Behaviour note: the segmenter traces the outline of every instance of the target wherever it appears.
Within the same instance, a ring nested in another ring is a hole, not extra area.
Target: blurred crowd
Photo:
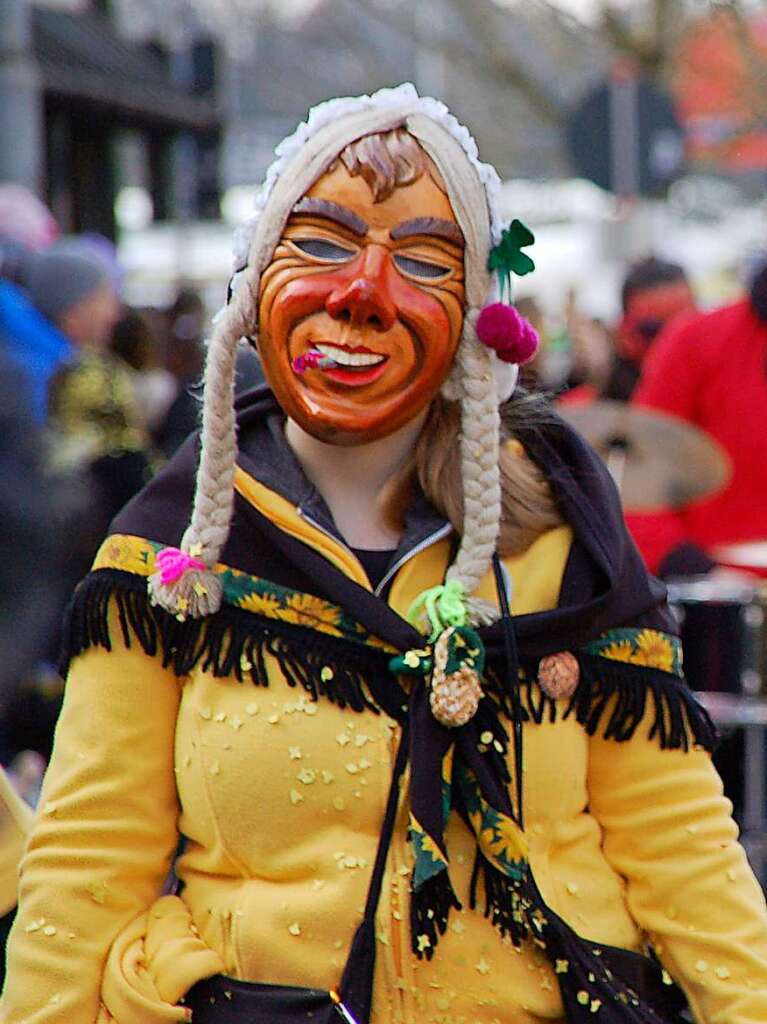
[[[75,584],[87,571],[112,518],[197,426],[208,311],[195,289],[182,287],[168,309],[128,308],[121,300],[121,269],[113,243],[96,235],[61,237],[53,217],[37,197],[18,185],[0,185],[0,648],[0,763],[7,766],[20,792],[33,804],[49,752],[63,684],[55,669],[61,617]],[[728,482],[712,499],[685,507],[674,501],[652,512],[627,513],[628,523],[651,570],[663,576],[751,577],[751,568],[727,566],[715,553],[719,544],[767,540],[767,267],[757,272],[747,295],[724,310],[701,313],[684,268],[651,256],[628,268],[620,295],[621,317],[607,324],[584,314],[574,292],[563,296],[561,309],[544,310],[530,297],[516,303],[544,340],[534,361],[523,368],[522,381],[529,388],[547,391],[563,409],[617,403],[639,404],[687,421],[722,445],[732,469]],[[257,357],[246,349],[239,363],[238,388],[245,389],[261,380]]]
[[[112,518],[198,425],[198,388],[204,361],[203,341],[210,317],[197,291],[182,287],[168,309],[128,308],[121,300],[121,271],[115,247],[107,238],[91,234],[62,237],[49,210],[33,193],[17,184],[0,185],[0,547],[0,760],[25,798],[33,804],[50,750],[63,684],[56,670],[61,620],[75,584],[87,571]],[[259,381],[258,359],[242,354],[237,385],[244,389]]]

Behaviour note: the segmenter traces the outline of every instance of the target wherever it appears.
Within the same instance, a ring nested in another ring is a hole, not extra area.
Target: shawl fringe
[[[471,880],[469,907],[476,909],[478,902],[477,893],[479,880],[481,876],[485,897],[484,915],[503,937],[508,935],[516,948],[520,947],[531,931],[528,918],[529,901],[524,897],[525,879],[528,869],[527,865],[520,865],[520,878],[514,879],[503,873],[496,867],[477,849]]]
[[[451,908],[461,910],[462,906],[454,891],[447,871],[439,871],[420,885],[417,889],[411,890],[410,907],[411,939],[413,951],[420,959],[424,957],[431,960],[441,935],[446,932]]]
[[[537,683],[537,663],[527,664],[518,677],[519,713],[523,722],[554,723],[561,717],[566,718],[573,714],[589,735],[621,742],[630,741],[644,719],[650,702],[655,713],[648,738],[657,740],[661,749],[680,749],[686,751],[696,744],[711,752],[717,745],[717,731],[706,709],[700,704],[683,677],[658,669],[609,659],[605,657],[576,651],[580,672],[580,681],[564,711]],[[486,677],[486,692],[499,710],[511,721],[515,720],[508,688],[491,668]]]
[[[161,656],[163,666],[171,668],[175,675],[182,678],[198,666],[218,677],[234,676],[239,682],[249,681],[262,687],[269,684],[265,655],[274,656],[289,686],[305,690],[314,701],[323,696],[339,707],[361,712],[367,709],[379,714],[381,709],[368,690],[367,679],[373,674],[386,673],[389,654],[322,634],[310,627],[269,619],[227,604],[210,618],[179,620],[149,601],[145,578],[118,570],[102,569],[93,572],[78,585],[66,614],[60,666],[63,675],[75,657],[94,646],[110,651],[113,643],[109,619],[109,606],[114,601],[125,647],[137,642],[149,657]]]
[[[657,669],[611,660],[600,656],[577,652],[581,678],[563,717],[573,714],[591,737],[599,733],[603,738],[623,742],[631,739],[644,718],[650,701],[655,712],[648,738],[657,740],[662,749],[688,751],[694,743],[712,752],[716,745],[716,729],[707,712],[698,701],[683,678]]]
[[[233,676],[265,687],[268,682],[265,654],[275,657],[290,687],[301,687],[315,700],[323,696],[342,709],[381,711],[366,682],[371,673],[388,675],[388,653],[323,634],[308,626],[269,619],[227,604],[216,615],[200,620],[179,620],[148,601],[145,578],[117,569],[99,569],[89,574],[77,588],[65,616],[61,671],[65,674],[72,659],[91,647],[112,648],[108,606],[114,600],[125,646],[137,641],[147,655],[160,658],[180,678],[199,665],[217,677]],[[517,715],[537,724],[573,714],[589,735],[625,742],[631,739],[644,719],[651,701],[654,716],[649,734],[664,749],[688,751],[694,743],[712,752],[716,744],[716,730],[709,716],[682,678],[660,670],[613,660],[579,651],[580,682],[564,712],[537,684],[534,671],[519,673]],[[509,719],[515,718],[506,688],[491,671],[487,678],[487,694]]]

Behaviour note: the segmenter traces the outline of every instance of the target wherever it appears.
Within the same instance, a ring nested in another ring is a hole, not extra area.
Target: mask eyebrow
[[[460,246],[464,246],[463,234],[457,224],[451,221],[434,217],[420,217],[403,222],[393,228],[390,232],[390,236],[393,240],[397,240],[416,235],[430,235],[443,238]]]
[[[295,204],[292,212],[296,214],[310,214],[319,216],[330,220],[341,225],[359,237],[364,237],[368,231],[368,226],[362,218],[349,208],[328,200],[304,197]]]

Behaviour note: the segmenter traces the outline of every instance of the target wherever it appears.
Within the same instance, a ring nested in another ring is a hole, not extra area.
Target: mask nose
[[[389,294],[387,275],[389,256],[387,250],[380,246],[371,245],[366,247],[353,268],[349,279],[334,289],[325,302],[326,311],[334,318],[346,320],[356,327],[370,326],[379,331],[390,330],[396,319],[396,308]]]

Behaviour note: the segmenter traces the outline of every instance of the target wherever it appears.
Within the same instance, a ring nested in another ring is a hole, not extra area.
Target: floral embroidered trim
[[[609,660],[656,669],[681,677],[683,673],[682,645],[679,639],[671,634],[647,628],[643,629],[625,627],[609,630],[597,639],[586,644],[583,649],[586,653],[599,656]]]
[[[222,581],[224,603],[270,619],[307,627],[325,634],[396,654],[396,649],[371,633],[340,607],[313,595],[282,586],[219,563],[214,569]],[[155,571],[157,555],[167,546],[140,537],[127,535],[113,535],[103,543],[94,561],[93,570],[114,569],[147,577]]]

